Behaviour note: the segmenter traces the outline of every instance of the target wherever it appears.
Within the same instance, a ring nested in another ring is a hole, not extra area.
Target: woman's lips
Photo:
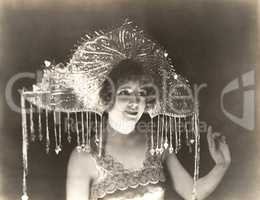
[[[126,114],[131,116],[132,117],[136,117],[138,113],[137,111],[125,111]]]

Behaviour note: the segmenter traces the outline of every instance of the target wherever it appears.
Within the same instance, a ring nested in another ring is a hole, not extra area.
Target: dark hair
[[[151,76],[147,75],[141,63],[130,59],[125,59],[120,62],[114,66],[112,70],[108,75],[105,81],[103,82],[99,95],[103,104],[106,105],[113,105],[115,98],[115,93],[114,93],[118,88],[121,85],[126,82],[131,81],[139,81],[142,83],[149,83],[153,82],[153,80]]]

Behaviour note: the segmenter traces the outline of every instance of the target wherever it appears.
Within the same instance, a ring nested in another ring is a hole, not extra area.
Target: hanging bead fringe
[[[182,118],[178,117],[178,145],[177,147],[178,153],[181,148],[181,119]]]
[[[50,144],[49,129],[49,122],[48,113],[48,109],[46,109],[45,112],[46,128],[46,153],[49,153],[50,149]]]
[[[197,198],[197,191],[196,189],[197,185],[197,181],[199,178],[199,171],[200,153],[200,142],[199,125],[199,120],[198,115],[196,112],[194,115],[194,123],[195,145],[195,153],[194,170],[194,178],[193,176],[194,182],[192,196],[192,200],[196,200]]]
[[[92,127],[92,123],[91,114],[90,112],[89,119],[89,128],[87,136],[88,136],[87,147],[86,146],[87,150],[86,148],[87,152],[90,152],[91,142],[90,144],[91,140]]]
[[[59,110],[58,115],[58,124],[59,130],[58,145],[59,151],[63,150],[62,149],[62,143],[61,145],[62,141],[62,135],[61,130],[62,126],[61,119],[61,113]]]
[[[98,124],[97,119],[97,115],[95,112],[95,142],[98,143],[99,142],[98,133]]]
[[[169,153],[173,153],[173,149],[174,151],[173,146],[173,138],[172,123],[172,117],[170,117],[169,126],[170,131],[169,129],[170,133],[170,142]]]
[[[28,154],[27,156],[28,150],[28,135],[27,128],[26,111],[24,95],[24,90],[22,90],[21,99],[21,106],[22,124],[22,137],[23,141],[22,146],[23,170],[23,176],[22,193],[21,200],[28,200],[29,198],[27,194],[27,184],[28,166]],[[29,110],[31,111],[31,109]],[[31,114],[31,112],[29,113]]]
[[[156,147],[156,151],[155,149],[157,155],[158,154],[159,154],[160,151],[159,148],[160,134],[159,135],[160,130],[159,132],[160,126],[160,116],[158,115],[157,127],[157,131],[156,144],[157,142]]]
[[[90,113],[88,112],[86,112],[86,131],[85,140],[85,144],[84,151],[86,152],[90,152],[91,148],[90,150]]]
[[[70,124],[71,126],[70,122],[71,124],[70,114],[71,113],[67,112],[67,121],[66,119],[67,123],[67,140],[70,144],[71,142],[72,137],[71,139],[71,134],[70,127],[71,129]]]
[[[189,116],[175,116],[173,117],[165,115],[159,115],[157,119],[157,128],[155,132],[154,130],[153,123],[155,118],[151,118],[151,125],[150,148],[150,154],[152,155],[155,153],[160,155],[163,151],[168,150],[170,154],[171,153],[175,152],[177,154],[180,150],[182,148],[182,144],[184,144],[188,147],[190,152],[192,147],[191,144],[195,143],[195,140],[189,135],[192,134],[195,139],[194,115],[193,117]],[[183,139],[186,141],[183,143]]]
[[[38,107],[38,117],[39,131],[39,141],[42,141],[43,137],[42,133],[42,129],[41,116],[41,109],[42,108]]]
[[[45,147],[46,153],[50,152],[51,143],[50,130],[50,125],[53,126],[53,132],[54,146],[56,154],[59,154],[62,150],[62,122],[63,116],[61,111],[47,108],[35,107],[30,101],[28,104],[28,116],[26,113],[26,102],[24,92],[22,90],[21,101],[22,132],[23,144],[22,142],[23,165],[22,192],[21,200],[28,200],[29,198],[27,194],[27,187],[28,165],[28,150],[29,140],[35,141],[36,137],[41,141],[44,139],[45,143]],[[94,126],[92,127],[91,120],[91,114],[88,112],[83,112],[82,110],[80,117],[75,111],[77,141],[77,145],[81,147],[81,150],[85,151],[90,152],[91,140],[91,136],[92,128],[94,129],[96,142],[98,143],[99,156],[101,156],[102,151],[103,123],[103,119],[101,115],[100,120],[101,122],[99,127],[99,121],[98,114],[94,113]],[[64,126],[67,131],[67,140],[69,143],[72,141],[71,128],[71,115],[68,111],[65,116],[67,124]],[[38,109],[37,110],[37,114],[34,113],[34,108]],[[80,128],[79,122],[81,122],[81,126]]]
[[[101,121],[100,126],[99,141],[99,157],[103,156],[102,155],[102,146],[103,140],[102,142],[103,128],[103,117],[101,114],[101,120],[100,118]]]
[[[87,111],[86,115],[86,119],[87,129],[86,142],[86,144],[88,144],[89,136],[89,123],[90,125],[89,120],[89,114]]]
[[[151,139],[151,145],[149,146],[151,146],[150,150],[150,154],[153,155],[154,155],[155,151],[154,146],[154,134],[153,131],[154,131],[153,127],[154,129],[153,124],[153,118],[151,118],[151,136],[150,141]]]
[[[194,169],[193,182],[194,182],[191,200],[197,200],[197,193],[196,189],[197,185],[197,181],[199,178],[199,173],[200,151],[200,141],[199,126],[199,122],[198,113],[194,113],[190,118],[190,116],[186,117],[181,116],[171,117],[165,116],[167,115],[158,116],[157,127],[156,139],[156,143],[154,142],[153,121],[153,117],[151,120],[151,125],[150,154],[152,155],[156,154],[160,154],[168,148],[170,154],[174,152],[178,153],[182,147],[182,139],[185,138],[187,147],[191,148],[191,144],[195,143],[195,151],[194,149],[195,154]],[[188,126],[187,119],[191,120],[190,126]],[[194,139],[190,138],[190,134],[194,134]],[[175,139],[175,147],[173,147],[173,139]],[[183,132],[183,137],[182,135]],[[175,138],[174,136],[175,133]]]
[[[78,120],[77,112],[75,112],[75,121],[76,131],[76,135],[77,147],[76,147],[78,152],[82,151],[81,150],[80,139],[79,133]]]
[[[81,136],[82,142],[81,146],[83,151],[85,151],[85,146],[86,144],[85,139],[86,135],[85,134],[84,119],[84,114],[85,113],[81,112],[81,129],[82,133]]]
[[[169,145],[168,142],[168,118],[169,117],[165,116],[166,117],[165,122],[165,134],[164,145],[164,149],[167,149]]]
[[[164,114],[162,117],[161,132],[161,138],[159,152],[161,155],[163,152],[163,144],[164,140],[163,142],[164,136]]]
[[[33,110],[33,105],[34,104],[30,103],[30,127],[31,141],[33,141],[34,143],[36,136],[35,135],[34,122],[33,115],[34,117]]]
[[[58,143],[60,142],[58,142],[59,138],[58,140],[57,125],[57,113],[54,109],[53,114],[53,124],[54,130],[55,144],[55,150],[56,154],[60,154],[59,153],[61,150]]]

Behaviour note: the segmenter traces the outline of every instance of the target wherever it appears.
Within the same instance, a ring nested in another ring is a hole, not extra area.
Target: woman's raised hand
[[[212,126],[209,126],[208,128],[207,135],[207,139],[209,147],[209,151],[211,156],[217,165],[220,165],[224,167],[228,167],[230,165],[231,161],[231,157],[229,148],[226,142],[226,138],[221,133],[217,132],[212,132]]]

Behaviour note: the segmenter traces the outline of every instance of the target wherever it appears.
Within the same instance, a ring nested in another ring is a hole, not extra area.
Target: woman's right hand
[[[216,165],[220,165],[224,167],[228,168],[231,162],[231,157],[229,147],[226,142],[226,140],[225,136],[218,132],[213,132],[212,130],[212,126],[209,126],[208,129],[207,133],[207,137],[209,149],[210,154],[213,160],[215,161]]]

